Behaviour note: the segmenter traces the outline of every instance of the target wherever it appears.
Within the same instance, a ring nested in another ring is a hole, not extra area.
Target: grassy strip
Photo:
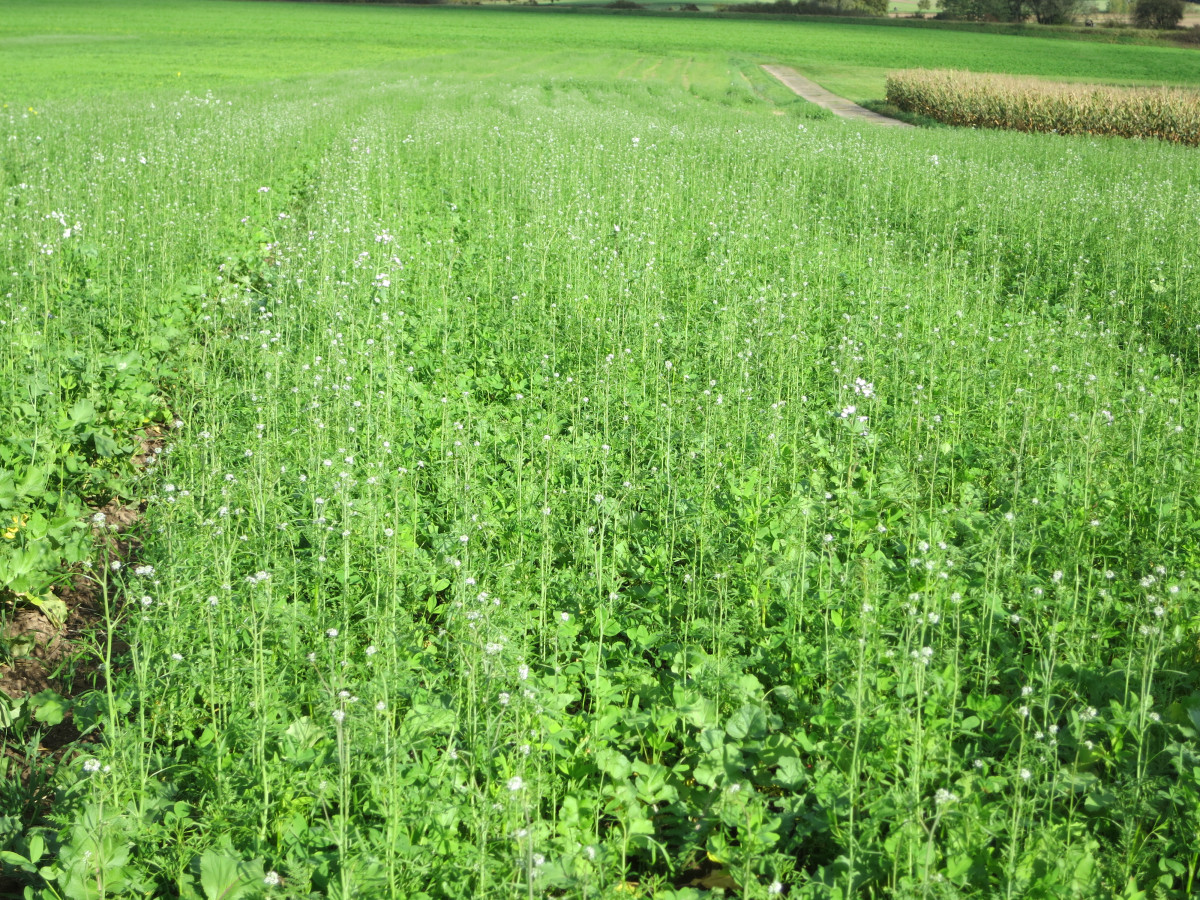
[[[946,70],[910,70],[887,75],[886,100],[903,111],[916,113],[953,125],[1068,134],[1160,139],[1192,146],[1200,145],[1200,93],[1170,88],[1134,88],[1056,83],[1034,79]]]

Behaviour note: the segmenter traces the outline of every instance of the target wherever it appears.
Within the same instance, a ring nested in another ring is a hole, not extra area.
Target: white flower
[[[958,796],[944,788],[939,788],[936,792],[934,797],[935,805],[940,807],[958,800]]]
[[[342,723],[344,720],[346,715],[345,710],[337,709],[332,712],[332,717],[336,723]]]
[[[1025,781],[1029,781],[1032,777],[1032,773],[1026,768],[1022,768],[1019,773],[1020,778]]]
[[[339,633],[337,628],[331,628],[326,631],[326,636],[332,639],[337,637]]]
[[[508,780],[507,787],[510,792],[516,792],[524,788],[524,780],[519,776],[514,776]]]
[[[281,883],[281,879],[278,873],[273,870],[266,874],[263,880],[265,885],[271,887],[277,886]],[[265,188],[259,190],[266,190]]]
[[[99,760],[95,758],[89,758],[83,762],[83,771],[90,774],[99,771],[101,767],[101,764]]]

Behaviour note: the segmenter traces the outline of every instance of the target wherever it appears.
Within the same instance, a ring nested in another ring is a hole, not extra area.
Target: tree
[[[1029,0],[1028,7],[1038,23],[1048,25],[1069,23],[1079,11],[1082,5],[1082,0]]]
[[[942,0],[939,18],[962,19],[977,21],[1002,21],[1021,22],[1027,14],[1026,0]]]
[[[1182,0],[1137,0],[1134,6],[1133,13],[1134,24],[1138,27],[1144,28],[1167,29],[1175,28],[1184,15],[1184,5]]]

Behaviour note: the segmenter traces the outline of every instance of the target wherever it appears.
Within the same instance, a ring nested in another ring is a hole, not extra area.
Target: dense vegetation
[[[1036,79],[955,71],[921,69],[889,74],[886,84],[886,100],[900,110],[958,126],[1050,132],[1066,135],[1099,135],[1166,140],[1191,146],[1200,146],[1200,91],[1176,89],[1122,88],[1049,82]]]
[[[571,16],[576,53],[536,57],[517,35],[549,19],[484,12],[287,7],[243,4],[141,4],[105,3],[103,21],[153,40],[83,40],[33,4],[6,20],[5,50],[37,62],[7,80],[0,162],[0,318],[12,339],[0,354],[0,391],[18,399],[0,427],[4,554],[46,546],[30,523],[60,515],[103,626],[76,666],[99,660],[90,692],[12,700],[3,709],[7,756],[34,766],[0,781],[0,860],[31,897],[696,896],[725,889],[742,897],[1190,896],[1198,878],[1200,501],[1196,317],[1200,185],[1191,150],[1159,143],[945,130],[864,131],[779,94],[741,58],[718,57],[715,43],[769,33],[711,21],[690,64],[672,48],[637,62],[656,23]],[[87,517],[112,497],[144,508],[134,544],[101,541],[111,522]],[[37,748],[46,725],[65,718],[86,734],[51,768]],[[853,26],[776,27],[774,40],[814,34],[835,58]],[[65,63],[100,73],[118,43],[122,61],[91,85],[54,82]],[[165,428],[157,464],[131,467],[142,428]],[[1150,72],[1164,50],[1110,47],[1113,63]],[[276,78],[236,66],[253,41],[284,66]],[[910,52],[860,26],[866,56],[880,62]],[[221,39],[194,36],[215,9],[227,24]],[[8,584],[6,624],[33,601]],[[1032,67],[1014,43],[992,59]],[[338,43],[302,58],[337,21]],[[471,49],[513,38],[512,54]],[[384,63],[385,48],[404,44],[408,59]]]

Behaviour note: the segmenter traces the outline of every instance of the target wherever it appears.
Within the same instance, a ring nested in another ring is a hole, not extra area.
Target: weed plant
[[[46,378],[35,413],[5,427],[66,439],[39,412],[113,403],[124,382],[106,375],[112,352],[165,354],[152,394],[175,426],[157,464],[122,490],[147,501],[137,566],[91,556],[112,635],[94,647],[111,676],[73,704],[76,724],[98,726],[58,774],[54,806],[0,818],[1,860],[35,897],[692,897],[729,888],[744,897],[1188,897],[1197,887],[1200,497],[1195,298],[1200,189],[1187,149],[1030,135],[856,129],[838,121],[779,116],[755,93],[733,105],[658,83],[536,75],[403,77],[370,70],[199,94],[166,86],[96,103],[64,99],[4,116],[3,320],[15,339],[0,358],[6,391]]]

